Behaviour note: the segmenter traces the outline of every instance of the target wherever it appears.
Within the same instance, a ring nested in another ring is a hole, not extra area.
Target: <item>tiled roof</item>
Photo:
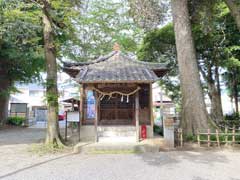
[[[100,57],[99,59],[93,61],[77,63],[64,63],[64,71],[68,73],[70,76],[74,77],[77,82],[82,83],[107,83],[107,82],[111,83],[140,82],[152,82],[157,81],[160,77],[164,75],[167,70],[166,65],[157,63],[151,63],[135,60],[130,58],[119,51],[115,51],[110,54],[104,57]]]

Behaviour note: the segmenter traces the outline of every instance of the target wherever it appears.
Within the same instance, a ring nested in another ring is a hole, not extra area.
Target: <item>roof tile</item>
[[[159,78],[154,72],[155,70],[162,71],[167,71],[166,64],[152,63],[145,62],[134,60],[118,51],[111,54],[93,61],[80,63],[65,63],[63,68],[65,72],[67,72],[70,76],[74,77],[76,81],[82,83],[105,82],[113,81],[116,82],[153,82],[158,80]]]

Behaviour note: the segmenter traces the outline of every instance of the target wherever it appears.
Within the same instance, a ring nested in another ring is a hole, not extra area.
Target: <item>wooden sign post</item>
[[[79,111],[69,111],[71,112],[66,112],[66,117],[65,132],[65,140],[67,140],[67,126],[68,122],[77,122],[78,126],[78,138],[80,142],[80,115]]]

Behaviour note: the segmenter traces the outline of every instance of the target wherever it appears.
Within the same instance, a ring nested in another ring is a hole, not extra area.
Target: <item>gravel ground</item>
[[[160,180],[240,180],[240,151],[227,150],[209,151],[202,150],[200,151],[178,151],[140,154],[118,154],[86,155],[67,153],[40,156],[31,153],[27,151],[28,147],[33,143],[38,142],[44,137],[44,130],[35,129],[13,129],[0,131],[0,179],[13,180],[40,180],[44,179],[55,180],[68,180],[66,179],[76,180]]]

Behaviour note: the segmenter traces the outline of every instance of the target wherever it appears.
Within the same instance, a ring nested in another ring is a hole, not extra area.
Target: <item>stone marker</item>
[[[164,137],[165,143],[168,148],[174,148],[174,122],[173,118],[167,118],[165,119],[164,120],[164,124],[163,122],[164,128]]]

